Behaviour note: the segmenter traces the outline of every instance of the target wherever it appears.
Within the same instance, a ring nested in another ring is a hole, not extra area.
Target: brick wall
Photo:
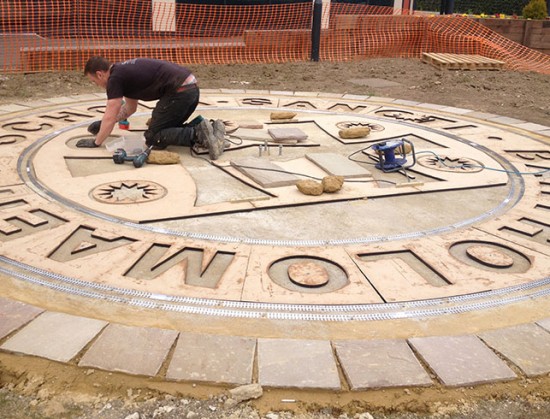
[[[507,38],[530,48],[535,49],[550,55],[550,20],[534,20],[512,19],[497,19],[479,18],[478,22]]]

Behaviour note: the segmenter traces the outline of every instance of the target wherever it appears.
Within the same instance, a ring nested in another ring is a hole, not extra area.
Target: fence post
[[[322,0],[314,0],[313,11],[312,28],[311,37],[311,60],[317,62],[319,61],[320,40],[321,36],[322,5]]]
[[[454,12],[454,0],[441,0],[441,5],[440,14],[453,14]]]

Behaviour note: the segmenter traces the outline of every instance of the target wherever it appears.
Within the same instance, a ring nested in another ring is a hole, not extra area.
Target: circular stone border
[[[396,319],[401,318],[413,318],[471,311],[500,306],[548,294],[549,277],[540,277],[528,283],[505,287],[495,290],[437,298],[419,299],[414,301],[355,304],[304,304],[232,301],[213,298],[187,297],[99,284],[83,281],[71,275],[60,275],[2,256],[3,273],[52,288],[79,295],[119,302],[171,311],[234,317],[266,318],[331,321]],[[440,230],[415,232],[410,235],[393,235],[347,240],[321,241],[290,241],[250,240],[243,243],[255,245],[306,246],[306,247],[355,245],[369,243],[381,243],[422,237],[432,234],[449,232],[483,220],[514,204],[514,194],[519,201],[523,190],[520,176],[516,176],[519,183],[515,188],[521,190],[518,198],[515,190],[495,209],[482,217],[464,221]],[[167,233],[187,239],[240,244],[244,241],[237,238],[166,230],[121,220],[91,211],[81,210],[87,216],[92,215],[100,219],[134,229],[141,229],[153,233]],[[28,176],[40,193],[52,197],[51,193],[42,189],[30,169],[30,162],[35,149],[34,144],[21,155],[18,162],[19,174],[23,177]],[[392,107],[409,107],[408,115],[413,115],[418,109],[422,109],[422,104],[401,104],[397,101],[377,99],[371,102],[381,107],[390,103]],[[473,111],[428,105],[424,108],[439,113],[448,113],[463,118]],[[342,95],[342,100],[371,103],[370,98],[351,95]],[[63,130],[58,130],[38,140],[36,145],[41,145],[57,135]],[[247,95],[244,91],[223,91],[223,95]],[[486,119],[488,123],[500,124],[498,116],[491,116]],[[74,204],[54,195],[63,204],[74,208]],[[524,130],[524,121],[517,121],[518,130]],[[438,118],[431,117],[418,120],[432,122]],[[534,133],[548,131],[546,127],[541,127]],[[277,109],[267,106],[261,106],[263,110]],[[322,97],[322,94],[311,94],[312,98]],[[291,95],[276,92],[283,98]],[[62,107],[62,101],[57,101],[56,106]],[[398,115],[402,124],[413,124],[401,121],[402,116]],[[225,105],[221,109],[234,109]],[[464,142],[474,144],[469,139]],[[393,110],[388,114],[396,115]],[[301,112],[309,112],[300,108]],[[85,122],[77,124],[84,126]]]

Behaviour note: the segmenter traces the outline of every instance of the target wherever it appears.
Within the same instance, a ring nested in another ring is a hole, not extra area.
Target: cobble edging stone
[[[77,366],[158,378],[170,381],[232,385],[258,383],[264,387],[341,391],[362,391],[371,389],[397,387],[426,387],[439,385],[455,387],[507,381],[520,378],[521,374],[531,377],[550,373],[550,317],[534,322],[470,335],[413,337],[405,339],[303,340],[299,339],[222,336],[181,332],[175,330],[130,326],[40,309],[31,305],[0,297],[0,351],[40,357],[64,363],[73,363],[80,358]],[[166,373],[159,374],[162,364],[167,366]]]

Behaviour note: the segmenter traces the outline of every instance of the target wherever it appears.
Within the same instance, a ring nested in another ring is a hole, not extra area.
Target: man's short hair
[[[109,61],[103,57],[99,56],[92,56],[87,62],[84,69],[84,74],[94,74],[98,71],[108,71],[111,65]]]

